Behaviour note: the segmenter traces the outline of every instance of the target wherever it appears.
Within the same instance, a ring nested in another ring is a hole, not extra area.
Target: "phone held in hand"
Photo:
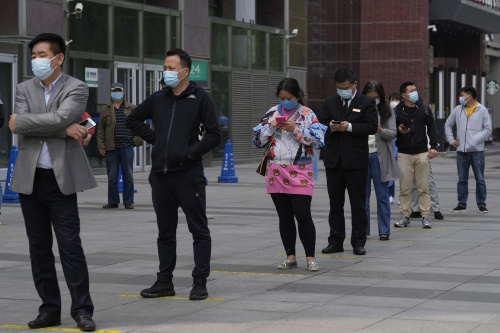
[[[88,130],[89,130],[96,126],[96,124],[91,118],[87,118],[79,123],[79,125],[83,126]]]
[[[275,117],[275,118],[277,125],[279,125],[283,122],[286,122],[287,121],[285,116],[279,116]]]
[[[340,124],[343,122],[339,121],[335,121],[335,120],[331,122],[334,124]]]
[[[407,126],[403,125],[401,127],[402,130],[406,130],[409,128]]]

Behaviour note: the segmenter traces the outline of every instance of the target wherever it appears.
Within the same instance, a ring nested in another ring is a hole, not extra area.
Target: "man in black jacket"
[[[365,249],[367,221],[365,206],[366,188],[368,164],[368,135],[376,133],[378,124],[375,100],[357,91],[357,83],[353,71],[347,68],[343,68],[336,71],[335,78],[338,94],[325,100],[321,122],[329,127],[325,135],[326,152],[324,161],[326,170],[328,192],[330,200],[330,211],[329,215],[330,233],[328,240],[328,246],[321,251],[325,253],[344,252],[343,243],[346,237],[344,212],[345,190],[347,189],[351,206],[352,226],[351,244],[355,255],[363,255],[367,253]]]
[[[191,66],[191,57],[182,49],[175,49],[168,51],[164,64],[164,79],[168,87],[154,93],[133,110],[126,120],[126,126],[143,139],[154,145],[152,151],[152,166],[149,179],[152,189],[152,199],[157,218],[159,233],[157,242],[160,264],[157,279],[153,286],[140,292],[143,297],[158,297],[175,295],[172,279],[176,261],[176,230],[178,222],[178,208],[181,207],[186,216],[188,227],[193,236],[193,245],[195,266],[192,273],[193,285],[190,295],[190,300],[199,300],[207,298],[206,280],[210,272],[211,240],[206,214],[206,200],[205,189],[206,181],[203,171],[202,156],[220,144],[221,137],[214,103],[208,94],[193,82],[189,82],[188,77]],[[200,123],[203,123],[206,133],[200,141],[198,136]],[[152,119],[155,131],[151,127],[143,121],[147,119]]]
[[[398,148],[398,163],[401,171],[400,176],[400,207],[401,217],[399,221],[394,223],[394,227],[407,227],[410,223],[409,219],[411,212],[411,195],[413,180],[416,183],[423,228],[432,228],[429,217],[430,211],[429,176],[429,160],[437,156],[437,136],[432,112],[427,104],[419,100],[417,89],[413,82],[405,82],[400,86],[400,91],[403,101],[395,107],[396,121],[398,128],[396,144]],[[430,149],[427,147],[430,143]]]

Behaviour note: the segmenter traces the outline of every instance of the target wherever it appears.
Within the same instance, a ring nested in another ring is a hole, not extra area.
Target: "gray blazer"
[[[80,141],[66,136],[66,128],[73,123],[78,123],[85,109],[88,96],[88,86],[81,81],[63,73],[54,87],[46,107],[43,88],[38,78],[34,78],[18,85],[16,90],[15,107],[16,118],[15,125],[18,136],[18,145],[19,153],[15,164],[10,187],[13,191],[28,195],[32,193],[36,166],[43,142],[47,142],[49,154],[58,185],[63,194],[68,195],[98,186]]]
[[[396,136],[397,132],[396,125],[396,118],[393,109],[389,107],[391,111],[391,116],[388,120],[386,124],[382,129],[382,132],[379,134],[375,134],[375,136],[377,147],[377,153],[379,161],[380,167],[381,178],[381,182],[385,182],[393,180],[399,177],[400,171],[398,164],[393,154],[393,146],[392,141]],[[380,118],[379,121],[380,124]]]

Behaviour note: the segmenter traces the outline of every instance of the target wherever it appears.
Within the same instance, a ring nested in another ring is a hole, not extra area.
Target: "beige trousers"
[[[413,182],[415,180],[418,193],[418,199],[420,210],[422,217],[428,216],[430,212],[429,176],[429,161],[428,152],[414,155],[398,153],[397,159],[400,170],[400,211],[403,216],[409,217],[411,213],[411,194]]]

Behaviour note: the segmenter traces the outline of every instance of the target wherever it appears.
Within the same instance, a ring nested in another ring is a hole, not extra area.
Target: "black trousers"
[[[211,243],[211,238],[206,215],[206,194],[205,190],[206,182],[202,166],[196,166],[190,169],[179,171],[163,173],[151,173],[149,179],[152,189],[152,199],[157,218],[159,232],[157,242],[160,265],[157,275],[158,280],[171,280],[176,264],[176,231],[178,223],[178,208],[181,207],[186,216],[188,228],[192,235],[195,266],[192,272],[192,277],[208,277],[210,273]]]
[[[92,316],[94,308],[89,291],[89,277],[87,265],[80,237],[80,223],[76,194],[65,195],[60,192],[56,179],[53,177],[46,179],[35,177],[33,193],[29,195],[19,194],[22,211],[24,217],[29,244],[32,272],[36,289],[42,301],[39,312],[57,316],[61,315],[61,298],[55,266],[55,259],[52,251],[53,241],[52,227],[56,236],[60,259],[67,285],[71,295],[71,316],[75,319],[81,316]]]
[[[351,243],[352,247],[364,246],[366,242],[366,237],[367,219],[365,206],[367,174],[367,169],[345,169],[342,165],[340,160],[336,167],[332,169],[326,169],[327,183],[330,205],[329,221],[330,229],[330,235],[328,239],[329,244],[336,246],[342,246],[346,237],[345,226],[344,208],[345,198],[345,190],[347,190],[351,207],[352,224]]]
[[[313,222],[310,209],[312,197],[307,195],[292,194],[272,193],[271,196],[276,208],[279,218],[279,228],[281,237],[287,256],[292,255],[296,255],[295,249],[297,230],[296,232],[295,219],[296,217],[299,232],[299,236],[305,251],[306,257],[314,257],[315,253],[316,233],[315,226]]]

